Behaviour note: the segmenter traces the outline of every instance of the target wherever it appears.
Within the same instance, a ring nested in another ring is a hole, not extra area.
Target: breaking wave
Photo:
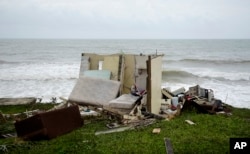
[[[49,81],[54,81],[63,80],[61,81],[65,80],[63,81],[70,80],[75,80],[78,78],[76,77],[63,77],[65,78],[61,77],[57,77],[59,78],[54,77],[48,78],[25,78],[19,77],[17,78],[11,78],[5,79],[7,78],[3,79],[0,79],[0,81],[46,81],[51,82]]]
[[[165,76],[172,76],[176,77],[174,76],[179,77],[192,77],[190,78],[194,77],[192,78],[198,77],[200,77],[196,75],[188,72],[179,70],[180,71],[176,70],[165,70],[162,72],[163,76],[167,75]]]
[[[15,64],[19,62],[11,62],[3,60],[0,59],[0,65],[5,64]]]
[[[162,73],[163,76],[170,77],[174,78],[172,77],[181,78],[179,77],[188,78],[198,78],[213,79],[221,81],[249,81],[250,79],[250,73],[242,73],[224,72],[219,72],[201,71],[192,72],[181,70],[164,70]]]
[[[78,77],[79,73],[79,66],[76,64],[69,64],[60,63],[56,64],[52,63],[33,63],[35,64],[29,63],[21,63],[23,64],[13,65],[6,67],[0,68],[1,69],[0,80],[4,81],[25,80],[40,80],[44,81],[53,80],[70,80],[75,79]]]
[[[164,62],[183,62],[199,64],[209,64],[207,63],[212,64],[250,64],[250,60],[233,59],[183,59],[171,60],[171,59],[169,60],[165,59]]]

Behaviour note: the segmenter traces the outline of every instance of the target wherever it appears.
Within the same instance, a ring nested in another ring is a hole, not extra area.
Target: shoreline
[[[28,105],[41,103],[42,104],[59,104],[63,102],[64,101],[60,98],[62,98],[67,100],[69,98],[63,97],[53,97],[56,98],[56,102],[55,100],[54,103],[52,99],[49,100],[39,101],[39,98],[33,97],[0,97],[0,107],[2,106],[6,106],[23,105]],[[237,107],[227,103],[222,102],[224,103],[222,104],[225,104],[227,106],[238,109],[249,109],[250,111],[250,108],[244,107]]]

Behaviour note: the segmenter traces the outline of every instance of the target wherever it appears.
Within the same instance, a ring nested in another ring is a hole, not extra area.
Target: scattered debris
[[[36,114],[44,112],[45,111],[41,111],[38,109],[30,111],[25,110],[27,111],[21,113],[7,114],[2,114],[0,113],[0,124],[2,120],[1,119],[5,119],[5,122],[10,119],[20,120],[21,117],[21,119],[30,117]]]
[[[8,117],[15,117],[16,122],[15,125],[17,136],[27,140],[46,139],[50,139],[73,130],[83,125],[83,118],[87,116],[98,116],[102,114],[106,114],[116,118],[117,122],[107,124],[108,130],[96,132],[95,135],[118,132],[147,126],[152,124],[157,120],[170,120],[178,116],[191,106],[196,108],[200,112],[214,114],[225,114],[230,115],[229,111],[225,109],[225,105],[221,100],[214,98],[214,94],[212,89],[208,89],[202,88],[198,85],[191,87],[187,91],[182,87],[173,91],[165,88],[161,89],[161,76],[162,72],[161,68],[162,56],[156,55],[118,55],[120,54],[112,55],[82,54],[82,57],[79,78],[70,95],[68,100],[61,97],[62,102],[45,112],[36,110],[13,114],[4,114],[0,113],[0,122],[4,123]],[[0,98],[0,105],[29,104],[42,101],[42,98]],[[167,153],[174,153],[169,138],[164,138],[167,149]],[[17,117],[24,114],[27,118],[20,121]],[[155,133],[160,133],[161,129],[156,127],[152,132]],[[52,97],[51,99],[52,103],[56,103],[58,98]],[[191,125],[196,124],[189,120],[184,120]]]
[[[17,137],[17,134],[15,133],[7,133],[9,134],[4,134],[0,136],[1,137],[6,138],[10,138]]]
[[[133,120],[128,123],[122,123],[126,125],[125,126],[120,125],[121,127],[109,129],[110,130],[99,131],[95,133],[95,135],[106,134],[110,133],[121,132],[126,130],[137,129],[139,128],[148,126],[154,123],[155,123],[156,119],[150,118],[148,119],[141,120],[135,119]]]
[[[41,103],[43,98],[44,97],[39,98],[41,97],[37,98],[36,102],[39,103]]]
[[[161,128],[154,128],[152,132],[152,133],[157,134],[159,134],[161,130]]]
[[[196,124],[190,120],[186,120],[184,121],[191,125],[192,125]]]
[[[167,154],[174,154],[173,149],[171,142],[169,138],[164,138],[165,143],[166,151]]]
[[[128,127],[123,127],[111,129],[103,131],[99,131],[94,134],[96,135],[107,134],[117,132],[122,132],[126,130],[134,129],[134,127],[132,126],[126,126]]]
[[[161,113],[166,114],[171,118],[179,115],[184,111],[192,107],[196,108],[198,112],[205,113],[214,114],[218,112],[230,115],[230,110],[226,109],[226,105],[221,100],[214,98],[214,94],[212,89],[201,88],[199,85],[197,85],[193,87],[190,87],[188,91],[184,91],[186,90],[184,88],[180,88],[172,92],[166,89],[162,89],[163,101],[161,109]],[[165,105],[166,99],[168,102],[170,98],[172,100],[171,101],[170,105]],[[223,111],[225,112],[220,112]]]
[[[0,145],[0,151],[7,153],[8,151],[7,146],[5,145]]]
[[[185,88],[183,87],[181,88],[180,88],[176,90],[171,92],[174,96],[178,96],[180,94],[184,94],[185,92]]]
[[[173,95],[174,94],[170,94],[170,92],[166,89],[162,89],[163,96],[164,94],[167,98],[172,99]]]
[[[107,127],[111,129],[119,127],[120,125],[116,123],[110,123],[106,125]]]
[[[52,103],[56,103],[57,102],[57,98],[56,97],[52,97],[51,100]]]

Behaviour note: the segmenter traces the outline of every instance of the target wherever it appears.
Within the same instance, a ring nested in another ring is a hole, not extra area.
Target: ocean
[[[162,86],[174,90],[183,87],[187,89],[198,84],[204,88],[211,89],[214,91],[215,97],[235,107],[246,108],[250,108],[250,40],[235,40],[231,39],[227,40],[119,40],[106,40],[56,39],[0,39],[0,98],[5,97],[33,97],[42,98],[44,103],[50,101],[52,97],[68,97],[74,86],[79,75],[81,57],[81,53],[86,53],[109,54],[115,53],[150,54],[164,54],[162,67],[163,71],[162,76]]]

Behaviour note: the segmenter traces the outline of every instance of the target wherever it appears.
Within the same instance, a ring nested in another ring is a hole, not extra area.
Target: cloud
[[[18,0],[0,0],[0,7],[0,35],[6,37],[62,37],[93,38],[105,38],[109,37],[114,38],[140,37],[157,38],[174,38],[178,37],[189,38],[202,38],[222,37],[250,37],[248,28],[250,25],[250,2],[246,0],[237,1],[237,0],[172,0],[86,0],[26,0],[21,2]]]

